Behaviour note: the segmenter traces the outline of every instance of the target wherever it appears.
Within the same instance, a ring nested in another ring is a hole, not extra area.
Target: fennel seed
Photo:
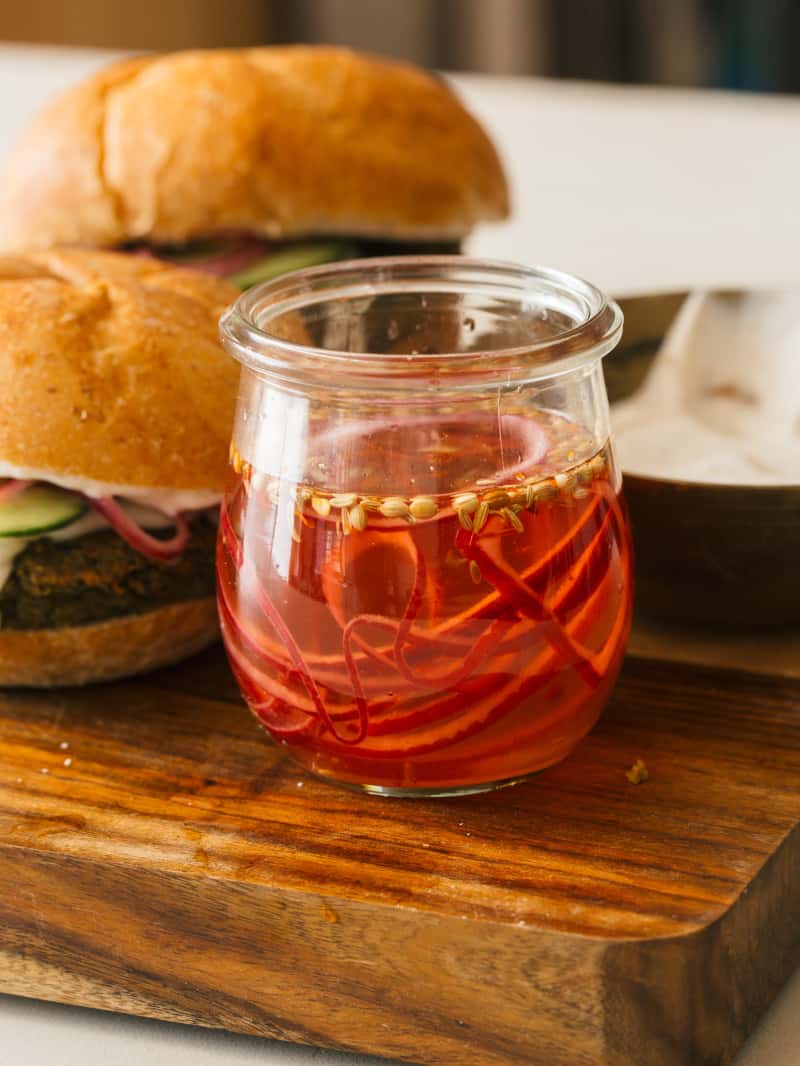
[[[384,500],[379,508],[380,514],[388,518],[407,517],[409,514],[409,509],[407,504],[402,498],[396,497],[389,497]]]
[[[348,509],[355,505],[358,501],[358,497],[356,493],[342,493],[333,495],[330,499],[330,503],[331,507],[339,509]]]
[[[479,533],[485,525],[488,518],[490,509],[488,504],[484,499],[480,504],[475,512],[472,520],[473,524],[473,529],[475,533]]]
[[[469,492],[458,495],[454,498],[452,504],[455,510],[469,514],[475,511],[479,504],[478,496],[474,493]]]
[[[349,522],[352,528],[358,531],[362,531],[366,528],[367,520],[367,516],[363,506],[357,504],[348,511]]]
[[[516,532],[521,533],[525,530],[522,522],[518,515],[511,509],[506,507],[502,509],[501,513],[505,520],[513,527]]]
[[[438,506],[435,500],[429,496],[419,496],[412,499],[409,508],[410,514],[416,519],[428,519],[434,517],[438,511]]]

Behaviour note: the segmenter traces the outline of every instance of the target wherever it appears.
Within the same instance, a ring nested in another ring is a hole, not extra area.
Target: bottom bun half
[[[148,612],[81,626],[38,630],[0,630],[0,686],[53,687],[111,680],[140,673],[181,660],[209,645],[218,635],[216,600],[212,597],[168,605]]]

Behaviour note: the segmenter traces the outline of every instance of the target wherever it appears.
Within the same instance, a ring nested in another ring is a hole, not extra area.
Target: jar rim
[[[474,388],[477,378],[486,384],[495,378],[516,384],[557,377],[599,360],[616,346],[622,331],[623,317],[620,308],[596,286],[572,274],[546,267],[524,266],[500,260],[454,255],[410,255],[347,260],[291,272],[256,286],[243,293],[220,319],[221,340],[230,354],[245,366],[272,377],[299,383],[324,379],[330,386],[333,372],[337,388],[365,384],[380,390],[446,382],[448,389]],[[539,300],[554,309],[569,306],[573,317],[568,327],[522,344],[447,352],[389,353],[345,350],[297,342],[269,330],[280,317],[325,301],[342,301],[400,292],[500,294]]]

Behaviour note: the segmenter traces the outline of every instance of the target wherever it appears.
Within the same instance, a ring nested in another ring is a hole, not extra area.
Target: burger
[[[127,675],[176,660],[198,650],[215,638],[214,557],[216,512],[225,480],[229,434],[239,374],[218,343],[217,320],[237,291],[226,282],[151,259],[82,249],[0,257],[0,684],[42,686],[83,683]]]
[[[23,134],[0,179],[0,249],[8,251],[78,245],[145,253],[228,278],[242,288],[300,267],[368,255],[458,251],[462,239],[481,221],[502,219],[508,214],[508,193],[503,170],[491,141],[444,81],[413,66],[338,48],[292,46],[183,52],[125,60],[100,70],[53,101]]]

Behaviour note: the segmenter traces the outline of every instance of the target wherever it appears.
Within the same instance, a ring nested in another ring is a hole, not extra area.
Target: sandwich
[[[182,52],[123,60],[95,73],[51,102],[23,134],[0,177],[0,250],[10,252],[72,244],[148,254],[228,278],[242,289],[296,268],[369,255],[459,251],[461,241],[477,223],[507,217],[508,192],[503,169],[489,137],[443,80],[410,65],[331,47],[292,46]]]
[[[202,648],[216,637],[214,558],[217,508],[225,482],[229,434],[235,407],[239,371],[218,344],[217,317],[238,293],[228,282],[147,258],[76,249],[0,257],[0,684],[41,686],[77,684],[128,675],[177,660]]]

